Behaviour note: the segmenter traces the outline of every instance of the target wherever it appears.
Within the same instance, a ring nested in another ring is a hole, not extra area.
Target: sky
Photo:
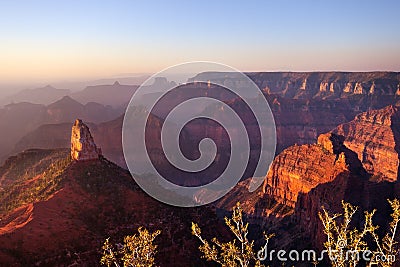
[[[129,75],[135,73],[154,73],[172,65],[190,61],[213,61],[229,65],[241,71],[321,71],[331,70],[354,71],[400,71],[400,1],[290,1],[286,0],[266,1],[125,1],[66,1],[62,0],[56,1],[4,1],[0,0],[0,82],[45,81],[90,79]]]

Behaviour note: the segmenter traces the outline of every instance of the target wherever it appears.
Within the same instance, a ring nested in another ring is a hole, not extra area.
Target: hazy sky
[[[227,64],[244,71],[261,71],[284,70],[300,71],[321,70],[350,70],[354,71],[385,70],[400,71],[400,1],[231,1],[62,1],[10,1],[0,1],[0,81],[17,81],[98,78],[127,73],[155,72],[171,65],[186,61],[199,60],[215,61]]]

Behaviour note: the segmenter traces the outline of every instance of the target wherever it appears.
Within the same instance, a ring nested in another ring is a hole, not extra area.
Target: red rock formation
[[[279,98],[274,98],[273,104],[271,106],[275,119],[277,135],[277,153],[290,146],[296,144],[313,144],[317,142],[317,136],[328,131],[341,124],[347,122],[356,115],[351,107],[346,107],[345,103],[340,106],[334,103],[318,101],[294,100],[290,100]],[[275,102],[279,100],[279,105]]]
[[[306,193],[319,184],[332,181],[336,176],[348,169],[344,153],[336,154],[328,150],[333,144],[327,142],[323,144],[305,145],[300,146],[296,145],[289,147],[276,157],[265,179],[263,187],[263,193],[273,196],[277,200],[289,206],[294,207],[299,193]]]
[[[81,119],[77,119],[74,124],[72,128],[71,139],[71,156],[73,160],[81,161],[85,160],[89,160],[98,159],[101,154],[101,150],[95,145],[93,138],[87,125],[83,123]]]
[[[400,119],[398,107],[389,106],[383,109],[371,111],[360,114],[351,122],[339,125],[332,133],[322,134],[318,137],[318,144],[312,145],[292,146],[286,149],[276,157],[264,181],[263,192],[273,197],[282,203],[294,207],[299,194],[306,194],[313,188],[325,183],[331,182],[347,173],[368,181],[366,171],[374,175],[370,179],[374,181],[386,180],[391,181],[397,181],[399,161],[397,137],[399,133]],[[335,199],[340,202],[342,198],[336,195]]]
[[[383,109],[371,111],[360,114],[352,121],[339,126],[332,132],[318,136],[318,144],[289,147],[276,157],[266,178],[264,184],[263,192],[281,203],[294,207],[294,214],[290,217],[297,227],[303,231],[305,236],[309,237],[314,245],[320,248],[325,240],[322,225],[317,215],[323,206],[332,213],[341,213],[341,200],[360,206],[360,210],[371,210],[376,208],[381,212],[376,215],[375,223],[385,226],[389,220],[390,210],[385,200],[399,197],[399,187],[397,181],[399,159],[398,152],[398,136],[400,123],[398,107],[389,106]],[[355,224],[362,224],[363,213],[361,212],[354,217]]]
[[[335,128],[332,132],[345,136],[344,145],[350,149],[357,153],[359,159],[362,163],[364,168],[370,173],[377,176],[373,179],[378,180],[396,181],[398,177],[399,157],[399,125],[400,117],[399,108],[395,106],[389,106],[382,109],[369,111],[356,116],[354,120],[348,123],[342,124]]]

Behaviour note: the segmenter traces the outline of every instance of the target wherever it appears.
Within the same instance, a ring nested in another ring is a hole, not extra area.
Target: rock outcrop
[[[360,207],[360,210],[369,210],[378,209],[380,213],[375,216],[375,223],[385,226],[390,219],[390,210],[385,199],[399,198],[399,185],[396,181],[392,182],[373,179],[374,177],[365,170],[357,154],[346,146],[346,137],[333,133],[319,135],[317,144],[312,145],[292,146],[286,149],[276,157],[264,182],[263,193],[259,196],[261,200],[269,196],[281,204],[294,209],[294,213],[284,214],[272,214],[274,219],[277,215],[286,216],[296,227],[297,231],[303,232],[303,237],[308,238],[314,247],[322,249],[322,245],[326,238],[323,233],[323,226],[318,217],[322,206],[328,209],[330,213],[342,213],[341,204],[342,200]],[[354,217],[354,224],[362,224],[362,211]],[[255,207],[254,215],[264,211],[263,207]],[[382,138],[374,140],[378,148]],[[272,220],[267,213],[264,220]],[[390,163],[392,159],[388,158],[386,162]],[[393,159],[398,159],[396,154]],[[379,149],[376,153],[380,154]]]
[[[71,157],[73,160],[80,161],[98,159],[101,154],[101,149],[97,147],[94,141],[89,129],[87,125],[83,123],[81,119],[77,119],[74,124],[72,128],[71,139]]]
[[[276,157],[264,181],[263,192],[284,204],[292,207],[303,204],[296,204],[299,194],[306,195],[314,188],[321,184],[330,183],[336,179],[336,185],[341,178],[347,185],[349,177],[356,177],[351,180],[358,180],[375,182],[386,181],[390,182],[397,181],[399,164],[399,155],[400,115],[399,108],[395,106],[389,106],[382,109],[369,111],[356,116],[354,120],[348,123],[341,124],[332,131],[318,136],[317,144],[309,145],[295,145],[286,149]],[[342,183],[338,188],[344,188]]]
[[[399,144],[400,123],[399,108],[395,106],[389,106],[382,109],[369,111],[356,116],[354,120],[340,125],[332,131],[318,136],[317,144],[312,145],[292,146],[286,149],[276,157],[264,182],[262,199],[266,196],[271,196],[278,202],[293,208],[294,212],[290,219],[310,240],[314,246],[321,248],[325,238],[322,225],[317,215],[323,205],[332,213],[341,213],[341,200],[360,206],[360,210],[369,210],[378,209],[380,213],[376,215],[375,222],[380,225],[386,225],[390,218],[390,210],[385,199],[399,198],[399,185],[397,181],[399,164]],[[363,214],[361,213],[354,217],[355,224],[362,224]]]
[[[311,145],[295,145],[286,149],[276,157],[264,182],[264,193],[272,196],[277,200],[289,206],[295,207],[298,194],[305,194],[320,184],[331,182],[343,173],[348,172],[355,176],[360,177],[364,180],[369,180],[373,182],[386,181],[392,182],[398,179],[399,160],[400,116],[399,108],[395,106],[389,106],[382,109],[369,111],[356,116],[354,120],[348,123],[341,124],[331,132],[319,135],[317,144]]]
[[[341,173],[348,170],[345,153],[338,151],[336,154],[325,147],[334,147],[333,141],[327,141],[322,145],[318,144],[310,145],[295,145],[286,149],[276,157],[264,181],[263,190],[264,194],[272,196],[277,200],[282,203],[289,206],[294,207],[299,193],[307,193],[313,188],[322,183],[326,183],[331,181]]]
[[[400,116],[399,107],[391,105],[382,109],[367,111],[356,116],[355,119],[347,123],[341,124],[331,132],[344,136],[344,145],[355,152],[362,163],[366,171],[374,175],[373,180],[379,180],[396,181],[398,178],[399,159],[400,125]]]

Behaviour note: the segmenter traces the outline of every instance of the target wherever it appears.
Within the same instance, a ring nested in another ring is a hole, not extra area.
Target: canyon
[[[198,253],[195,242],[172,238],[177,232],[190,241],[188,220],[200,221],[207,216],[207,224],[219,225],[213,230],[223,231],[218,216],[225,216],[237,201],[241,202],[246,218],[255,229],[269,229],[281,237],[272,244],[280,248],[294,247],[301,241],[319,249],[324,241],[323,227],[317,215],[323,205],[331,213],[341,212],[341,200],[348,201],[364,210],[378,209],[374,222],[386,229],[390,211],[386,199],[398,198],[400,191],[398,183],[400,142],[399,74],[382,72],[364,73],[328,73],[248,73],[249,77],[263,90],[263,94],[269,103],[275,120],[277,136],[277,146],[275,158],[264,178],[262,186],[252,193],[248,191],[257,154],[257,125],[243,102],[229,94],[187,87],[164,99],[165,103],[150,114],[147,125],[146,143],[150,156],[161,172],[166,171],[174,183],[189,186],[205,184],[223,170],[229,157],[226,132],[217,124],[207,120],[193,120],[182,131],[180,141],[182,152],[190,159],[199,157],[198,144],[202,138],[209,137],[215,141],[218,149],[217,158],[208,171],[195,175],[172,171],[161,148],[160,133],[166,116],[173,106],[194,95],[220,97],[240,115],[251,136],[251,146],[254,151],[245,174],[237,186],[225,196],[209,206],[196,209],[189,213],[163,205],[147,196],[133,181],[128,172],[120,167],[126,167],[122,149],[122,137],[123,113],[106,113],[113,110],[101,104],[99,111],[75,112],[85,106],[68,97],[46,110],[43,106],[24,103],[21,114],[38,110],[51,115],[52,121],[41,122],[21,121],[32,124],[14,143],[12,154],[0,168],[0,199],[4,204],[0,210],[0,239],[11,244],[0,251],[0,258],[21,264],[13,254],[23,250],[28,256],[23,260],[44,264],[42,255],[46,255],[50,263],[59,257],[60,247],[55,246],[41,255],[38,247],[28,248],[30,243],[25,234],[42,245],[52,238],[48,235],[59,236],[69,251],[76,251],[82,261],[93,262],[97,251],[72,246],[82,233],[90,237],[81,242],[99,248],[105,234],[117,234],[112,228],[120,229],[119,235],[127,233],[140,224],[164,226],[171,243],[161,241],[170,248],[162,249],[161,254],[171,262],[178,252]],[[216,117],[223,115],[220,106],[211,106],[199,111]],[[106,225],[102,226],[93,218],[82,213],[100,214]],[[137,110],[132,118],[149,115],[146,111]],[[362,211],[355,218],[354,225],[362,225]],[[235,83],[234,77],[228,75],[221,82]],[[69,166],[63,161],[70,154],[74,160]],[[49,181],[50,186],[43,191],[35,191]],[[136,218],[137,222],[120,221],[121,218]],[[70,263],[80,259],[64,255]],[[208,73],[210,80],[223,78]],[[64,212],[53,210],[56,205],[63,207]],[[185,243],[185,250],[181,250],[179,241]],[[76,206],[82,207],[84,211],[78,214]],[[53,222],[44,222],[43,217],[50,218]],[[32,227],[36,237],[28,234]],[[79,224],[87,228],[81,233]],[[44,224],[48,227],[48,233],[42,229]],[[33,193],[32,198],[22,192]],[[116,205],[124,197],[124,204]],[[95,208],[105,206],[104,211]],[[69,230],[71,237],[65,235]],[[108,117],[102,114],[113,114]]]

